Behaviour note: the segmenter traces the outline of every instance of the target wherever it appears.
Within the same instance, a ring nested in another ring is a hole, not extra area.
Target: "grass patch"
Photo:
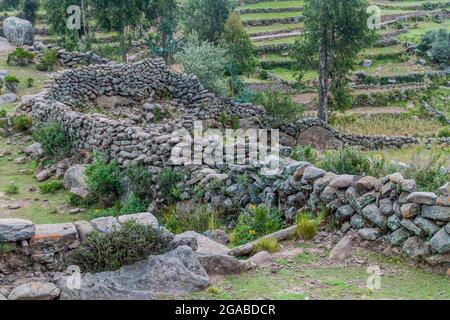
[[[254,252],[257,252],[266,251],[270,253],[274,253],[280,251],[281,247],[277,239],[275,238],[262,238],[264,239],[260,239],[255,245],[254,248]]]

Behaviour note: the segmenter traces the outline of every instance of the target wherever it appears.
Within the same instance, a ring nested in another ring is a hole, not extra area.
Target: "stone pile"
[[[82,65],[95,65],[106,64],[110,61],[97,55],[91,51],[86,52],[72,51],[68,51],[64,49],[54,45],[48,44],[44,44],[40,42],[36,41],[33,46],[28,48],[28,50],[36,54],[36,61],[39,62],[44,54],[46,50],[52,49],[57,51],[57,65],[66,68],[71,68],[76,67]]]

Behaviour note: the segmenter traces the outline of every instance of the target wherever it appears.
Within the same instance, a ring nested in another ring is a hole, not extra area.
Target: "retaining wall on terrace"
[[[213,170],[197,169],[191,172],[185,185],[188,194],[182,205],[189,206],[188,202],[197,202],[193,185],[200,186],[207,190],[203,199],[206,204],[225,213],[236,209],[241,210],[250,204],[261,205],[277,208],[283,213],[287,225],[294,222],[298,212],[306,209],[315,210],[327,209],[328,214],[333,216],[345,232],[351,229],[357,230],[363,240],[385,243],[397,248],[404,256],[420,261],[424,261],[445,271],[450,265],[450,183],[443,186],[436,192],[417,192],[416,181],[405,179],[399,172],[380,179],[367,176],[339,175],[319,169],[308,163],[285,159],[278,174],[270,176],[260,176],[256,167],[246,166],[235,166],[227,173],[219,174]],[[0,220],[0,243],[2,250],[0,256],[0,271],[7,273],[25,269],[58,270],[66,267],[68,254],[77,247],[84,238],[93,231],[108,232],[131,219],[157,227],[159,222],[149,213],[128,216],[100,218],[94,220],[55,225],[41,225],[35,226],[32,222],[20,220]],[[246,175],[248,180],[242,181],[242,175]]]

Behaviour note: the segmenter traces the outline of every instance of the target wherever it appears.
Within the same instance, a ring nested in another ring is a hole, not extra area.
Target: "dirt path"
[[[298,94],[292,96],[293,101],[296,103],[305,105],[307,111],[313,111],[317,108],[313,103],[314,98],[318,97],[317,93],[304,93]],[[397,87],[387,87],[364,89],[360,89],[354,90],[354,94],[358,95],[363,94],[381,93],[396,90],[402,90],[417,89],[422,87],[420,86],[412,85],[410,86],[404,86],[396,88]],[[376,113],[396,113],[395,111],[391,112],[386,111],[382,111],[383,107],[379,107],[375,108],[357,108],[360,109],[373,109],[378,110],[383,112],[373,112]],[[358,109],[353,109],[356,110]]]
[[[293,31],[295,32],[283,33],[273,34],[269,35],[255,36],[251,37],[251,40],[256,42],[257,41],[269,40],[273,39],[286,38],[291,37],[298,36],[302,34],[302,32],[298,31]]]
[[[405,108],[389,106],[385,106],[387,107],[368,107],[356,108],[348,110],[346,114],[356,114],[364,116],[368,116],[386,114],[392,114],[396,115],[407,112]],[[305,112],[305,116],[316,117],[317,115],[317,111],[313,110],[309,110]],[[338,113],[338,115],[343,115],[343,113]]]

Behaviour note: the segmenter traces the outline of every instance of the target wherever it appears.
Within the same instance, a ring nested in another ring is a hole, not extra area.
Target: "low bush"
[[[28,78],[27,81],[27,86],[28,88],[32,88],[34,86],[34,82],[35,82],[33,78]]]
[[[450,63],[450,32],[444,29],[438,30],[431,30],[427,32],[421,36],[420,43],[417,48],[424,55],[429,55],[432,62],[446,64]]]
[[[4,190],[5,194],[8,195],[15,195],[19,193],[19,189],[18,186],[13,183],[11,183],[5,187]]]
[[[30,116],[24,115],[20,115],[12,118],[11,120],[13,128],[18,131],[28,131],[32,126],[32,119]]]
[[[256,253],[262,251],[266,251],[270,253],[274,253],[280,251],[281,247],[278,240],[276,238],[270,237],[268,238],[263,238],[257,241],[257,242],[254,247],[254,252]]]
[[[173,203],[181,199],[181,192],[177,184],[182,181],[183,175],[180,173],[170,168],[165,168],[162,172],[158,174],[157,180],[159,184],[162,195],[169,203]]]
[[[241,213],[238,219],[236,227],[231,236],[231,242],[235,245],[241,245],[255,240],[269,234],[276,232],[282,228],[282,215],[277,209],[269,208],[264,205],[257,206],[252,206],[248,211]]]
[[[413,160],[409,163],[407,167],[401,169],[400,171],[406,179],[415,179],[418,191],[431,191],[436,190],[450,180],[450,174],[443,171],[441,168],[445,163],[445,159],[442,159],[444,154],[437,152],[432,152],[429,156],[424,156],[417,152],[413,157]]]
[[[16,77],[12,75],[7,75],[4,79],[4,84],[7,90],[8,90],[13,93],[16,93],[17,91],[17,87],[20,82],[20,80]]]
[[[314,238],[317,233],[319,225],[323,222],[321,217],[312,218],[310,214],[304,213],[302,213],[297,216],[296,221],[296,233],[298,237],[303,239],[304,240],[310,240]]]
[[[310,146],[304,146],[300,145],[293,148],[292,148],[290,157],[295,160],[298,161],[304,161],[312,163],[315,163],[317,159],[317,155],[315,150]]]
[[[43,194],[53,194],[57,192],[58,191],[63,189],[63,185],[61,181],[55,180],[51,180],[53,181],[49,181],[45,182],[39,186],[40,192]]]
[[[162,232],[151,227],[132,222],[128,222],[123,225],[121,229],[106,233],[101,233],[95,232],[90,235],[83,241],[81,245],[70,254],[69,259],[71,264],[79,266],[83,272],[97,273],[107,271],[115,271],[126,265],[131,265],[137,262],[147,259],[149,255],[157,255],[162,254],[170,250],[173,244],[171,237],[162,234]]]
[[[329,151],[325,152],[318,164],[319,167],[327,171],[333,172],[337,174],[347,174],[360,175],[369,174],[371,171],[371,163],[368,157],[363,153],[350,148],[347,148],[342,150],[336,151]]]
[[[290,96],[282,92],[274,91],[269,91],[265,92],[259,92],[254,95],[252,101],[255,104],[264,106],[268,114],[281,122],[291,122],[296,120],[300,118],[304,110],[303,106],[300,105],[293,102]]]
[[[3,118],[7,116],[7,111],[3,109],[1,109],[0,112],[0,118]]]
[[[43,149],[46,156],[54,160],[60,160],[64,158],[71,152],[72,148],[72,143],[70,139],[66,133],[63,129],[60,124],[55,122],[53,123],[48,123],[39,125],[34,129],[33,134],[33,139],[37,142],[41,144]]]
[[[121,204],[120,213],[120,215],[124,215],[131,214],[146,212],[147,208],[147,205],[142,201],[132,192],[128,195],[128,196],[126,200]]]
[[[26,66],[32,63],[35,56],[34,53],[30,52],[27,51],[22,48],[16,48],[14,51],[9,54],[7,60],[7,64],[11,66]]]
[[[218,228],[218,213],[210,209],[206,206],[200,205],[194,208],[192,212],[186,212],[178,210],[175,206],[171,206],[162,214],[164,223],[167,229],[176,234],[182,233],[188,231],[194,231],[201,234],[208,230],[213,230]]]
[[[149,200],[152,183],[152,176],[146,167],[142,165],[133,165],[128,168],[125,172],[125,176],[127,180],[128,186],[131,192],[139,199],[144,202],[148,202]]]
[[[39,63],[37,64],[36,65],[36,69],[40,71],[50,71],[54,70],[54,67],[57,61],[57,51],[53,49],[46,49]]]
[[[450,126],[446,126],[444,127],[437,132],[436,137],[439,138],[449,138],[450,136]]]
[[[123,190],[121,173],[118,165],[116,161],[112,161],[108,162],[106,156],[102,154],[96,153],[94,156],[93,161],[87,168],[85,172],[87,186],[89,190],[101,203],[105,207],[109,207],[117,201]]]

